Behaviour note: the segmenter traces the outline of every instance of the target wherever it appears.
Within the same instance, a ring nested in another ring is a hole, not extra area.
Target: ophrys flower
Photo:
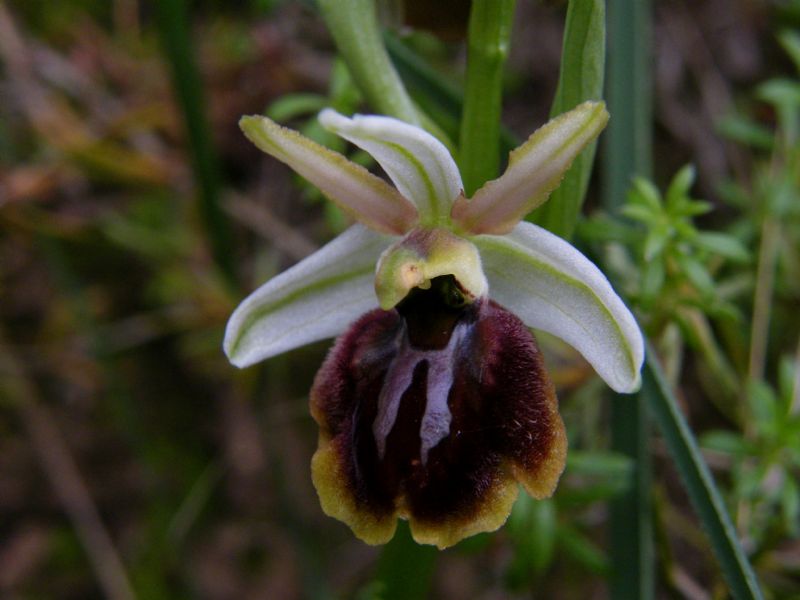
[[[327,109],[320,114],[321,124],[372,154],[396,187],[335,153],[263,117],[243,117],[242,129],[259,148],[291,166],[359,222],[310,257],[261,286],[238,307],[228,323],[224,347],[231,361],[240,368],[315,340],[342,334],[318,373],[311,392],[311,411],[320,428],[319,447],[312,461],[312,475],[324,512],[347,523],[362,540],[381,544],[393,536],[398,516],[409,520],[416,541],[446,547],[474,533],[496,529],[506,520],[517,494],[517,481],[536,499],[551,495],[565,464],[566,438],[555,395],[529,327],[551,332],[576,348],[615,391],[632,392],[638,387],[644,347],[636,321],[599,270],[566,241],[521,219],[548,198],[577,154],[600,133],[608,119],[604,104],[590,101],[547,123],[511,154],[506,172],[466,199],[457,165],[441,142],[419,128],[384,116],[356,116],[351,119]]]

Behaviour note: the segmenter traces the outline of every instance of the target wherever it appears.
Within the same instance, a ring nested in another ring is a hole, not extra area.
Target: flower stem
[[[353,78],[374,109],[381,113],[390,115],[416,125],[420,125],[420,119],[411,99],[387,55],[380,34],[374,0],[320,0],[318,4],[322,14],[339,50],[347,64]]]
[[[411,536],[409,528],[405,521],[400,521],[395,536],[385,547],[380,556],[374,581],[380,585],[381,590],[380,597],[384,600],[423,600],[429,596],[431,582],[435,569],[438,552],[433,546],[421,546],[416,544]]]
[[[468,57],[465,96],[460,133],[460,167],[467,196],[469,196],[484,183],[498,176],[500,120],[502,105],[502,86],[503,70],[508,53],[515,5],[515,0],[474,0],[471,10],[468,36]]]
[[[318,5],[329,29],[354,81],[374,110],[379,113],[391,116],[426,129],[449,147],[452,143],[437,125],[416,107],[390,59],[383,42],[376,12],[374,0],[319,0]]]
[[[601,99],[603,95],[606,32],[605,21],[605,0],[570,0],[567,12],[564,34],[560,73],[558,86],[551,110],[551,118],[574,108],[583,101]],[[563,238],[570,238],[577,222],[588,186],[597,142],[593,142],[576,158],[561,184],[552,194],[548,202],[533,214],[533,221]]]

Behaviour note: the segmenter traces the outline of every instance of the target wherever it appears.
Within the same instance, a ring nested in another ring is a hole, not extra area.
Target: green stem
[[[319,0],[318,5],[340,52],[348,66],[355,82],[365,95],[369,103],[379,112],[396,117],[410,123],[420,125],[420,118],[403,84],[389,59],[382,42],[373,0]]]
[[[611,118],[606,135],[605,185],[603,205],[609,210],[614,210],[623,204],[633,175],[649,176],[652,163],[652,120],[651,73],[652,69],[651,50],[651,0],[610,0],[608,15],[609,42],[607,99]]]
[[[185,0],[162,0],[154,3],[163,46],[171,68],[174,89],[182,112],[188,137],[190,158],[199,196],[199,210],[217,267],[232,288],[236,288],[235,273],[232,257],[232,236],[228,221],[220,206],[220,169],[207,121],[202,83],[194,58],[188,26],[190,21]]]
[[[606,184],[603,203],[608,210],[616,209],[623,201],[633,175],[647,175],[651,169],[650,148],[650,102],[649,85],[651,0],[610,0],[608,15],[609,33],[608,80],[607,95],[611,120],[605,139],[607,153],[605,163]],[[650,481],[649,433],[644,402],[617,396],[612,399],[612,447],[633,459],[635,466],[633,485],[629,491],[611,503],[611,554],[613,569],[610,585],[611,597],[617,600],[647,600],[654,597],[654,581]]]
[[[438,126],[415,106],[389,57],[383,42],[376,12],[374,0],[319,0],[318,5],[337,46],[356,84],[375,111],[423,127],[447,145],[452,146],[451,142]]]
[[[503,70],[508,53],[515,4],[515,0],[474,0],[471,10],[468,36],[468,59],[464,105],[460,133],[460,167],[466,193],[468,197],[484,183],[498,176],[500,121],[502,106],[502,88]]]
[[[723,575],[735,600],[757,600],[763,597],[757,580],[750,564],[740,545],[725,505],[673,394],[666,381],[652,349],[648,348],[648,354],[643,376],[643,386],[640,395],[647,403],[654,420],[659,428],[686,488],[691,501],[709,537],[714,552],[721,566]]]
[[[771,309],[775,280],[775,267],[780,239],[780,220],[769,214],[762,223],[753,309],[748,375],[751,380],[759,380],[763,378],[765,368]]]
[[[611,597],[617,600],[644,600],[654,597],[654,575],[651,482],[651,472],[649,456],[649,440],[650,434],[647,424],[647,413],[639,397],[613,395],[611,406],[613,449],[632,458],[633,464],[630,489],[613,500],[610,505],[610,539],[612,566],[610,581]]]
[[[433,546],[420,546],[415,543],[411,536],[409,528],[405,521],[401,521],[394,537],[385,547],[378,562],[375,580],[381,586],[378,595],[382,600],[423,600],[429,597],[429,590],[438,555],[438,551]]]
[[[551,110],[551,118],[561,114],[588,100],[599,100],[603,96],[606,30],[605,23],[605,0],[570,0],[566,17],[559,82]],[[548,202],[532,215],[536,223],[564,238],[570,238],[576,225],[587,190],[595,155],[596,143],[592,143],[576,158],[561,184],[552,194]]]
[[[415,101],[434,117],[439,124],[455,137],[458,135],[459,119],[463,112],[464,94],[463,89],[452,81],[443,77],[441,72],[435,69],[392,33],[386,31],[384,35],[387,51]],[[506,155],[523,142],[512,131],[501,125],[500,134],[500,156]]]

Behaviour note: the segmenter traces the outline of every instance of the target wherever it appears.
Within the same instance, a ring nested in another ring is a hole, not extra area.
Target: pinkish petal
[[[399,235],[405,233],[418,221],[415,207],[395,189],[362,167],[350,161],[340,154],[326,148],[293,130],[285,128],[262,116],[245,116],[240,121],[240,126],[247,137],[263,151],[283,162],[316,186],[331,200],[358,221],[379,232]]]
[[[506,234],[530,212],[546,201],[549,195],[558,185],[574,159],[588,144],[598,136],[608,121],[608,114],[603,102],[586,102],[568,112],[553,119],[533,133],[524,144],[511,152],[508,167],[501,177],[487,183],[475,193],[472,199],[460,198],[455,203],[451,214],[454,222],[466,232],[473,234]]]

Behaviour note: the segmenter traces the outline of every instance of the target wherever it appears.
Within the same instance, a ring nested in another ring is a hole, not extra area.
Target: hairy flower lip
[[[440,351],[419,351],[402,345],[402,319],[396,311],[375,310],[362,317],[337,341],[315,379],[311,395],[312,412],[320,427],[320,444],[312,462],[312,473],[324,511],[348,524],[361,539],[370,544],[384,543],[393,535],[396,518],[408,518],[415,540],[445,548],[476,532],[495,530],[505,522],[517,493],[517,480],[536,498],[550,496],[563,469],[566,455],[566,439],[554,392],[532,335],[520,320],[489,299],[467,306],[476,318],[456,326],[448,348]],[[437,369],[430,360],[438,358],[445,370],[427,380]],[[390,386],[391,393],[375,393]],[[441,392],[445,385],[450,389],[444,397]]]

